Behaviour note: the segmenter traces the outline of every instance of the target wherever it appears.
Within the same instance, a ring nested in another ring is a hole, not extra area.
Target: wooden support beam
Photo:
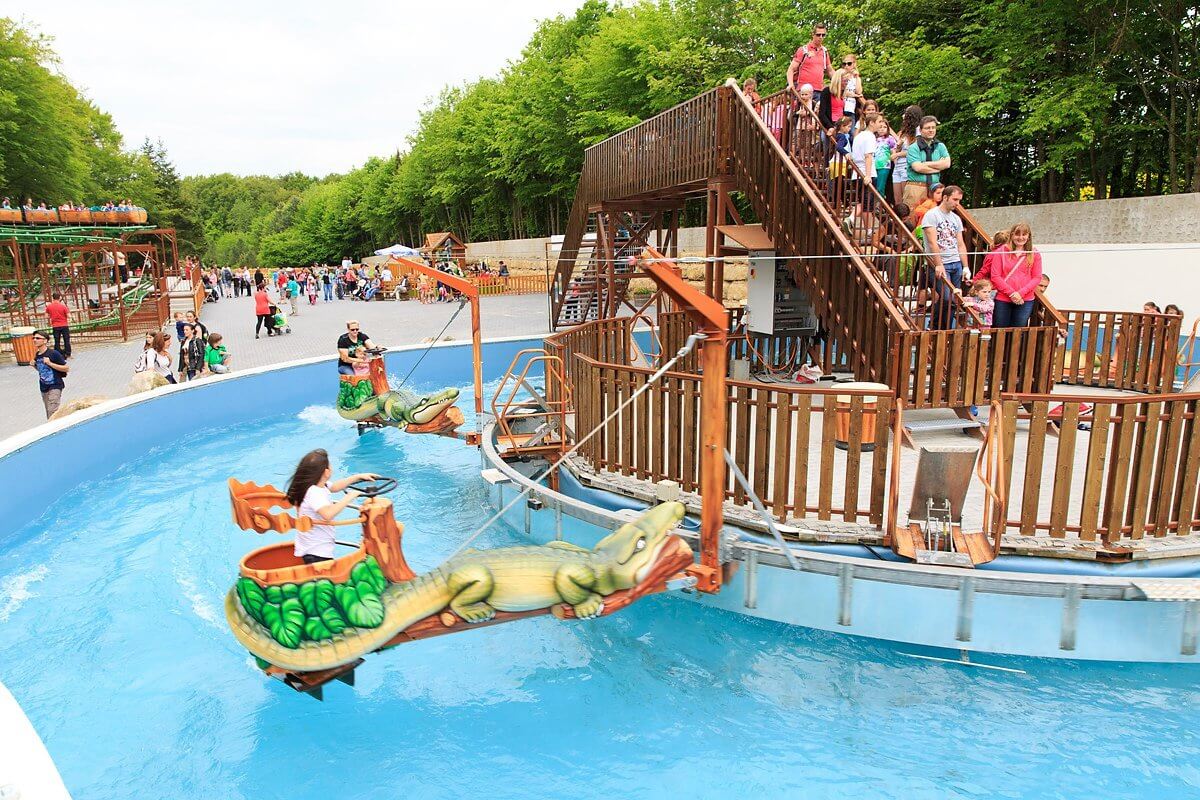
[[[728,311],[716,300],[696,290],[680,276],[658,251],[648,247],[643,254],[643,268],[658,285],[693,321],[698,331],[705,335],[700,354],[703,375],[700,398],[700,431],[701,561],[691,570],[698,580],[698,590],[713,593],[720,591],[723,580],[723,567],[720,557],[720,539],[723,527],[723,505],[725,496],[726,468],[724,454],[728,421],[728,400],[726,387]]]

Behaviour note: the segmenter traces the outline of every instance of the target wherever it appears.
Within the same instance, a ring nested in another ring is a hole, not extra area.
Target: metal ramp
[[[978,452],[974,447],[921,447],[910,504],[907,527],[897,527],[892,534],[892,549],[898,555],[917,563],[970,568],[995,559],[994,547],[984,532],[964,533],[961,526],[963,505],[970,483]]]

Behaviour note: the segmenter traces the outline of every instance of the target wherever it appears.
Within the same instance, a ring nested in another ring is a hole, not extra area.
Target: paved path
[[[410,345],[439,334],[459,304],[380,301],[369,303],[343,300],[303,307],[290,319],[292,334],[255,340],[252,298],[242,297],[204,305],[201,318],[211,331],[221,333],[233,359],[234,368],[258,367],[301,358],[334,354],[337,337],[345,331],[345,320],[356,318],[375,343],[387,346]],[[88,395],[124,396],[143,344],[139,342],[90,345],[75,350],[62,403]],[[0,416],[0,440],[45,422],[35,371],[30,367],[19,367],[11,360],[0,364],[0,400],[6,412]],[[547,298],[541,294],[506,297],[484,297],[481,302],[482,330],[484,337],[547,333]],[[467,307],[444,334],[460,341],[470,338],[470,311]]]

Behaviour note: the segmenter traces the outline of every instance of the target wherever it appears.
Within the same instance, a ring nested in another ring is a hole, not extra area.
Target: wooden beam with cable
[[[701,345],[702,378],[700,400],[700,432],[701,560],[689,570],[698,580],[697,589],[711,593],[719,592],[725,576],[720,556],[720,538],[722,533],[726,475],[724,455],[727,429],[728,405],[726,385],[728,312],[721,303],[688,284],[665,257],[648,245],[642,252],[642,267],[664,293],[693,320],[698,330],[705,337]]]
[[[476,433],[468,440],[468,444],[478,445],[481,440],[483,412],[482,354],[481,345],[481,327],[478,286],[463,277],[444,272],[416,261],[398,256],[390,256],[391,261],[407,269],[429,277],[454,289],[468,299],[471,309],[471,330],[473,361],[473,382],[476,418]]]

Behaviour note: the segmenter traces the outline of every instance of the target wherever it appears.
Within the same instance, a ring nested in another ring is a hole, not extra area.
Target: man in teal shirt
[[[298,315],[298,301],[300,292],[299,285],[295,278],[294,274],[289,274],[286,286],[286,293],[289,300],[291,313],[293,315]]]
[[[947,146],[936,138],[938,120],[932,116],[926,116],[921,119],[918,138],[908,147],[907,156],[909,178],[903,191],[903,202],[911,208],[915,208],[927,198],[930,188],[933,184],[941,182],[941,172],[951,167],[951,159]]]

